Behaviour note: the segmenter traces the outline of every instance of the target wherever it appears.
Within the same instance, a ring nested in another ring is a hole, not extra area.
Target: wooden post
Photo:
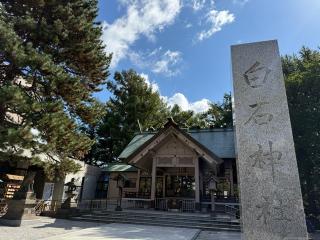
[[[230,160],[230,194],[233,198],[234,196],[234,190],[233,175],[233,167],[232,160]]]
[[[138,169],[136,183],[136,197],[140,198],[139,197],[139,193],[140,183],[140,179],[141,171],[142,170]]]
[[[155,200],[156,186],[156,159],[154,156],[153,160],[152,169],[152,177],[151,192],[151,200]]]
[[[164,173],[163,178],[163,195],[162,195],[164,199],[165,197],[166,183],[166,176]]]
[[[200,210],[200,191],[199,174],[199,158],[197,157],[196,156],[194,164],[195,168],[194,166],[195,172],[195,198],[196,206],[196,210]]]

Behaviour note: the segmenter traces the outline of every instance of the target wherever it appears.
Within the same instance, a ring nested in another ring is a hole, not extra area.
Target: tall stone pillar
[[[54,182],[54,186],[52,195],[52,199],[51,210],[56,210],[58,206],[60,206],[61,205],[64,192],[65,177],[61,177],[55,180],[57,181]]]
[[[156,190],[156,168],[157,162],[156,164],[156,159],[157,158],[153,157],[152,170],[152,176],[151,191],[151,200],[155,200]]]
[[[231,47],[234,90],[235,119],[238,173],[240,188],[241,212],[243,235],[242,240],[298,240],[307,239],[307,233],[297,165],[286,94],[278,46],[276,41],[268,41],[255,43],[236,45]]]

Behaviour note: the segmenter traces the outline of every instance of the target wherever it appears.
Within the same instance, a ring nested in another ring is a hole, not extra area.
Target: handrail
[[[0,199],[0,218],[6,214],[8,209],[8,205],[5,199]]]
[[[225,203],[224,208],[225,213],[226,213],[236,218],[239,218],[239,216],[240,218],[239,207],[234,207],[235,205],[226,204]]]
[[[37,216],[39,215],[45,210],[46,206],[45,200],[37,200],[36,204],[34,208],[34,212]]]

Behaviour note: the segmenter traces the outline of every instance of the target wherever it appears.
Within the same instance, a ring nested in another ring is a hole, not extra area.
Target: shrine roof
[[[197,141],[204,146],[221,158],[235,158],[235,150],[234,133],[234,129],[225,128],[220,129],[204,129],[188,130],[190,129],[185,130],[193,139]],[[157,132],[143,132],[135,135],[134,137],[124,150],[122,152],[119,157],[121,159],[126,159],[132,154],[141,146],[153,137]]]
[[[103,170],[103,171],[112,172],[136,172],[137,170],[137,168],[128,164],[122,163],[116,163],[112,164],[108,164],[108,166],[106,166]]]

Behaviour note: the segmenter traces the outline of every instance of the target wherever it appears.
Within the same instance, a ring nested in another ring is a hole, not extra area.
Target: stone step
[[[153,220],[142,218],[138,218],[126,217],[128,218],[120,217],[98,216],[94,215],[93,215],[82,215],[82,217],[84,217],[102,220],[111,220],[116,221],[124,219],[133,222],[139,220],[139,221],[150,222],[150,221],[158,223],[164,222],[167,223],[178,224],[193,225],[212,226],[217,226],[234,228],[238,228],[241,226],[238,224],[233,224],[229,222],[212,222],[196,221],[191,219],[187,220],[166,219],[153,219]]]
[[[136,224],[149,225],[160,226],[173,227],[192,228],[205,230],[212,231],[230,231],[239,232],[240,230],[240,226],[232,226],[228,225],[224,226],[220,226],[210,225],[210,226],[199,224],[188,224],[179,222],[157,221],[144,221],[141,219],[132,219],[134,220],[121,218],[117,219],[109,219],[105,218],[101,219],[97,219],[96,216],[86,217],[82,216],[80,217],[74,217],[70,218],[73,220],[84,221],[96,222],[111,223],[117,223]]]
[[[137,212],[125,212],[105,211],[94,211],[91,213],[93,213],[97,215],[118,216],[132,216],[139,217],[160,218],[164,218],[185,219],[190,219],[190,218],[198,220],[209,220],[216,221],[231,222],[230,218],[218,217],[211,217],[210,215],[192,214],[175,214],[164,212],[166,213],[151,213],[147,212],[143,213]],[[239,220],[234,220],[236,221],[231,221],[233,222],[239,222]]]
[[[86,217],[95,217],[101,219],[142,219],[145,221],[170,221],[174,222],[191,223],[215,224],[229,225],[232,226],[240,226],[239,222],[235,222],[223,220],[219,220],[212,218],[195,218],[191,217],[187,218],[188,217],[181,218],[177,218],[173,216],[167,216],[163,215],[157,216],[149,216],[147,213],[146,215],[137,217],[137,216],[129,214],[106,214],[96,213],[93,213],[89,214],[84,214],[81,216]]]

